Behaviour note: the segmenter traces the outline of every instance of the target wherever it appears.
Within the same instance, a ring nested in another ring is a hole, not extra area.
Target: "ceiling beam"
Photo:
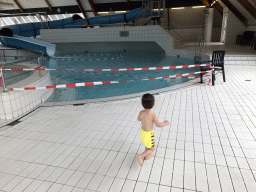
[[[246,27],[248,27],[248,20],[247,18],[243,16],[243,14],[236,9],[229,0],[221,0],[222,2],[223,3],[224,3],[227,8],[228,6],[229,11],[230,9],[231,11]]]
[[[251,0],[255,5],[256,5],[256,0]]]
[[[17,0],[13,0],[14,2],[18,7],[23,14],[24,12],[24,11],[20,4],[19,4]]]
[[[52,7],[48,0],[45,0],[46,3],[51,11],[53,11],[52,8]]]
[[[80,0],[76,0],[77,4],[78,4],[79,8],[82,13],[85,19],[86,17],[87,19],[87,15],[86,12],[85,12]]]
[[[217,1],[214,5],[214,7],[218,10],[221,15],[223,15],[223,8]]]
[[[256,20],[256,10],[251,4],[251,3],[246,0],[238,0],[238,2],[252,15]]]
[[[94,5],[94,1],[92,0],[88,0],[89,3],[92,10],[94,14],[94,16],[100,16],[97,14],[99,13],[95,11]]]
[[[211,5],[208,0],[200,0],[207,8],[211,8]]]

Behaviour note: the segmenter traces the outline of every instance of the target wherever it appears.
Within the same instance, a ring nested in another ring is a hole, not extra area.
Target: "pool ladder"
[[[199,35],[198,40],[195,44],[195,55],[194,59],[197,63],[198,62],[202,61],[202,57],[203,49],[205,52],[205,40],[203,40],[203,36],[200,36]]]

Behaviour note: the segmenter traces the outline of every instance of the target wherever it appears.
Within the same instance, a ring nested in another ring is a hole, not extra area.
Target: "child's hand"
[[[169,125],[170,124],[168,120],[166,120],[164,121],[165,125]]]

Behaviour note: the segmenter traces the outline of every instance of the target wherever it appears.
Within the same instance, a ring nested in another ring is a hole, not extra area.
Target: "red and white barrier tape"
[[[148,80],[165,79],[169,78],[168,79],[172,78],[185,76],[197,74],[201,73],[205,73],[208,71],[201,71],[197,72],[194,72],[190,73],[180,74],[169,76],[160,77],[144,79],[137,80],[121,81],[106,81],[92,82],[74,83],[59,85],[54,85],[42,87],[33,87],[15,88],[7,88],[7,90],[34,90],[45,89],[62,88],[74,87],[89,86],[95,85],[110,84],[121,83],[126,82],[143,81]]]
[[[133,71],[150,70],[157,70],[172,69],[185,68],[189,68],[205,66],[211,66],[211,64],[193,64],[195,65],[190,65],[172,66],[155,67],[137,68],[130,68],[112,69],[47,69],[41,68],[43,69],[38,68],[32,69],[24,69],[20,68],[16,69],[4,69],[2,70],[15,71],[34,71],[55,71],[53,70],[60,71],[94,71]]]

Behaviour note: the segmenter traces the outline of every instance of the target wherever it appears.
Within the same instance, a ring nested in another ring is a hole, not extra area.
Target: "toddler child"
[[[159,122],[158,119],[157,115],[152,111],[150,110],[153,108],[154,104],[154,96],[151,94],[144,94],[142,98],[142,104],[144,108],[139,114],[138,119],[142,123],[142,127],[140,132],[141,136],[141,140],[142,142],[145,146],[145,151],[141,154],[137,156],[138,161],[141,167],[143,164],[143,159],[147,160],[153,157],[154,156],[150,154],[155,150],[154,133],[154,123],[157,127],[161,127],[169,125],[169,121]]]

